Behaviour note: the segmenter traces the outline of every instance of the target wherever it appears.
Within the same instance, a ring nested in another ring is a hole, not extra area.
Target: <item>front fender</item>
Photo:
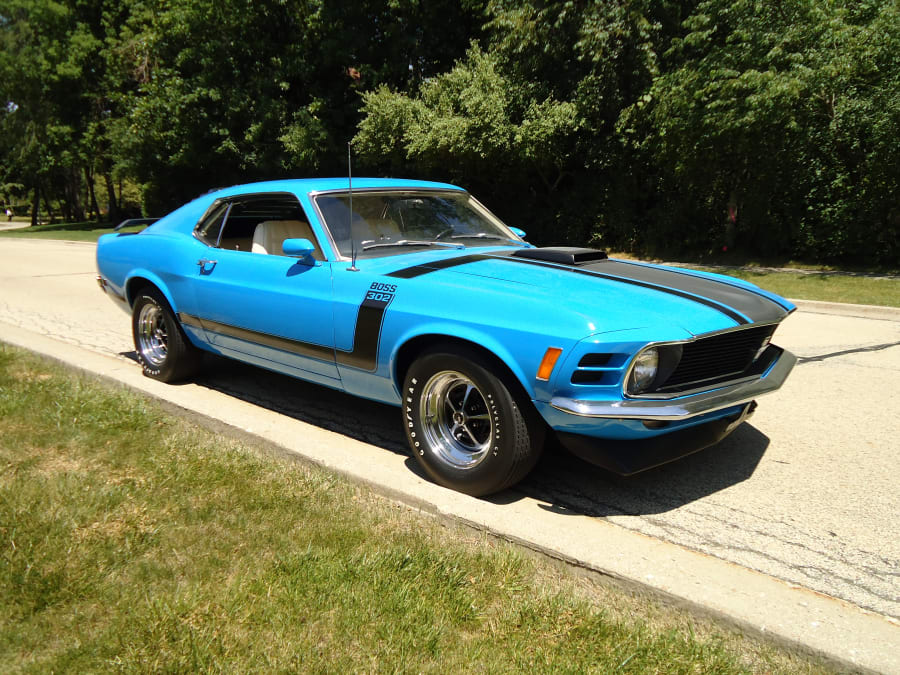
[[[504,363],[520,383],[530,399],[536,397],[534,375],[528,376],[528,366],[515,357],[503,342],[488,332],[473,326],[438,321],[418,325],[405,331],[396,342],[390,357],[390,367],[395,389],[399,397],[402,385],[398,371],[400,351],[413,340],[426,337],[430,339],[467,342],[487,350]]]

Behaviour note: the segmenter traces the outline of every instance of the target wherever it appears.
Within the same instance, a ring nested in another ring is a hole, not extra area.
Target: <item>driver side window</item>
[[[325,260],[324,256],[303,209],[294,195],[286,194],[248,195],[227,199],[214,206],[196,228],[197,237],[209,245],[218,248],[273,255],[283,255],[282,244],[285,239],[292,238],[308,239],[314,245],[313,258],[320,261]]]

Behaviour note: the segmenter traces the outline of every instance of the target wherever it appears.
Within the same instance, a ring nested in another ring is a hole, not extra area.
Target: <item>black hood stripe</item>
[[[733,284],[675,269],[658,267],[636,262],[607,260],[600,263],[592,263],[584,267],[617,277],[626,277],[633,280],[681,291],[697,297],[702,297],[729,308],[756,323],[772,323],[781,321],[790,312],[787,308],[758,291]]]
[[[579,274],[637,286],[661,292],[693,301],[718,311],[727,316],[739,325],[745,325],[751,323],[748,318],[730,307],[708,297],[701,296],[682,289],[675,288],[669,285],[660,285],[629,276],[623,276],[596,271],[593,265],[581,267],[562,266],[546,262],[510,257],[503,258],[518,262],[569,271]]]
[[[386,275],[386,276],[405,279],[418,277],[436,271],[491,258],[492,257],[484,254],[471,254],[453,258],[445,259],[401,269]]]
[[[754,323],[769,323],[780,321],[789,311],[774,301],[747,289],[722,282],[673,270],[662,269],[629,262],[605,260],[581,266],[570,266],[501,254],[470,254],[414,266],[397,270],[387,275],[396,278],[413,278],[441,270],[489,259],[507,260],[511,262],[545,267],[637,286],[665,293],[701,304],[722,313],[739,325]]]

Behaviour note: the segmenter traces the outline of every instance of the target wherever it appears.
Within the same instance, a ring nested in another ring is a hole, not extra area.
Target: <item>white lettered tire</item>
[[[404,425],[411,452],[430,478],[443,486],[475,496],[491,494],[517,483],[533,468],[542,450],[544,426],[530,407],[530,402],[514,395],[516,388],[508,372],[497,373],[497,366],[477,352],[464,347],[448,346],[424,353],[411,365],[405,377],[402,408]]]
[[[156,287],[149,286],[144,288],[137,294],[132,311],[132,325],[135,350],[144,374],[148,377],[165,382],[174,382],[188,378],[198,370],[201,359],[201,352],[189,342],[164,296]]]

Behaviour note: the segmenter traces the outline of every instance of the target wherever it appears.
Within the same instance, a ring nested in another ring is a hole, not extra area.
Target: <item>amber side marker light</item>
[[[546,350],[537,373],[537,380],[548,381],[557,361],[562,352],[560,348],[551,347]]]

